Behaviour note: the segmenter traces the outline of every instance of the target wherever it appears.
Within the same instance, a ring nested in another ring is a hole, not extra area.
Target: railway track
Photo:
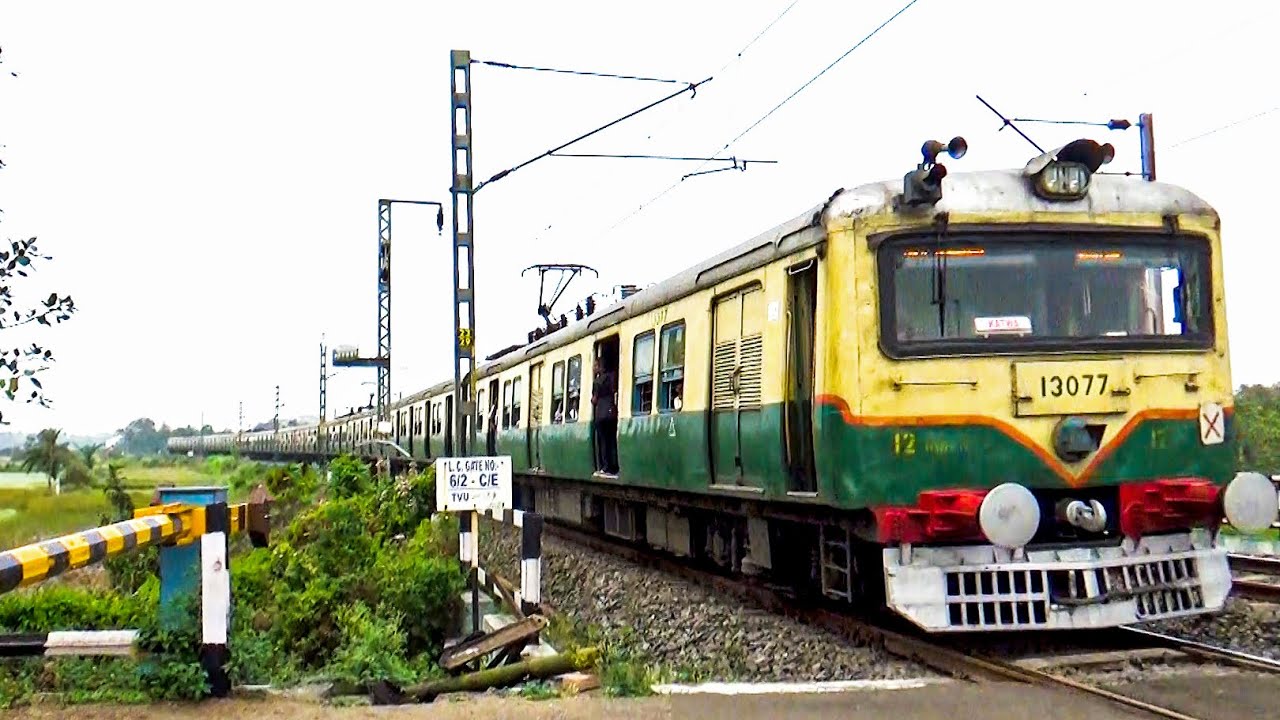
[[[667,556],[618,540],[592,534],[548,520],[545,530],[558,538],[727,593],[756,604],[764,609],[823,629],[863,645],[878,645],[897,657],[925,666],[943,675],[970,682],[1013,681],[1060,688],[1064,691],[1091,695],[1156,716],[1178,720],[1197,720],[1193,716],[1089,683],[1020,664],[970,647],[959,647],[960,640],[922,637],[909,627],[894,627],[894,622],[836,611],[804,602],[785,589],[733,577],[689,565]],[[1174,650],[1196,660],[1220,663],[1262,673],[1280,674],[1280,661],[1230,650],[1127,626],[1105,635],[1108,649],[1119,647],[1132,650],[1158,648]],[[1255,558],[1241,561],[1242,567]]]
[[[1232,593],[1241,597],[1248,599],[1274,603],[1280,603],[1280,558],[1240,554],[1232,554],[1227,557],[1232,571],[1238,574],[1266,576],[1275,580],[1270,581],[1246,577],[1233,580]]]

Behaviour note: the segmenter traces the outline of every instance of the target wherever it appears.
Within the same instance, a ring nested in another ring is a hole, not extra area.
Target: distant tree
[[[59,479],[68,462],[70,455],[67,445],[59,442],[62,430],[49,428],[39,432],[23,451],[20,461],[23,469],[28,472],[40,472],[46,474],[49,492],[56,494],[60,493]]]
[[[121,472],[121,467],[116,463],[108,463],[107,470],[107,478],[103,490],[112,509],[112,514],[103,520],[103,524],[118,522],[131,518],[134,510],[132,499],[124,486],[125,479]]]
[[[135,455],[159,454],[167,448],[167,434],[160,431],[151,418],[140,418],[131,422],[124,428],[118,431],[121,438],[119,446],[124,453]]]
[[[1248,470],[1271,474],[1280,474],[1280,383],[1271,386],[1251,385],[1241,387],[1236,393],[1234,422],[1238,429],[1237,466],[1239,470]]]
[[[32,323],[48,326],[68,320],[76,309],[72,297],[51,293],[42,300],[19,304],[14,296],[13,283],[35,271],[34,261],[53,259],[39,251],[36,237],[8,240],[8,250],[0,250],[0,330],[7,330]],[[52,406],[37,375],[48,369],[54,359],[52,351],[33,343],[28,348],[10,345],[11,349],[0,350],[0,380],[6,397],[11,401],[35,402],[46,408]],[[3,79],[16,78],[18,73],[10,72]],[[9,425],[0,411],[0,425]],[[0,157],[0,170],[6,166]]]

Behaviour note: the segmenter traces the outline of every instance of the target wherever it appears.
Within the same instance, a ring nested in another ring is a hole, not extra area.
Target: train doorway
[[[608,475],[617,475],[620,469],[618,451],[618,380],[620,337],[613,335],[596,343],[593,354],[592,393],[592,421],[591,432],[596,471]]]
[[[539,362],[532,365],[530,369],[529,392],[529,411],[527,427],[527,438],[530,469],[541,469],[540,438],[543,398],[543,363]]]
[[[448,395],[445,399],[444,418],[443,422],[444,428],[444,453],[446,457],[454,457],[454,435],[453,430],[454,424],[453,395]]]
[[[817,295],[817,259],[806,262],[788,269],[788,287],[786,319],[787,336],[786,373],[784,381],[786,399],[783,428],[789,477],[788,492],[810,494],[817,492],[813,440],[814,367]]]
[[[498,410],[500,395],[499,380],[495,378],[490,383],[488,394],[487,420],[485,424],[486,434],[486,443],[487,455],[492,457],[497,455],[496,441],[499,417]]]

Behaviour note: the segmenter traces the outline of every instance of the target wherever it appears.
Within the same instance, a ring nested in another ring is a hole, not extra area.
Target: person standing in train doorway
[[[617,427],[616,372],[605,369],[599,357],[594,359],[593,374],[592,405],[597,469],[607,474],[618,474],[617,450]]]

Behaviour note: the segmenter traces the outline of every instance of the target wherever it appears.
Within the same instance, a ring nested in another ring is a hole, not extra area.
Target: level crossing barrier
[[[226,487],[181,487],[159,488],[152,505],[134,510],[135,518],[0,552],[0,594],[48,580],[69,571],[96,564],[108,558],[152,546],[160,547],[160,623],[173,623],[173,610],[184,594],[199,590],[201,619],[201,645],[199,656],[215,697],[225,697],[229,692],[227,636],[231,601],[228,536],[247,531],[255,548],[269,543],[270,495],[259,485],[246,503],[228,504]],[[134,655],[138,638],[137,630],[109,631],[54,631],[43,633],[0,634],[0,657],[67,655]]]

